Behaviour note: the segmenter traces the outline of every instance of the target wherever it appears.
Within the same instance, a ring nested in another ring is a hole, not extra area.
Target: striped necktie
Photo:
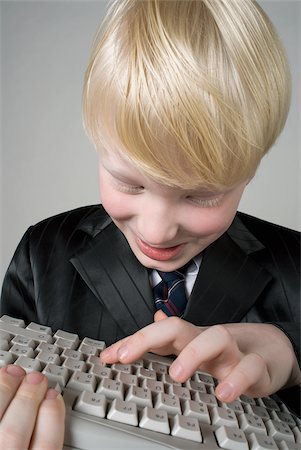
[[[185,310],[187,302],[187,298],[185,288],[185,275],[183,272],[183,268],[173,272],[165,272],[157,271],[162,279],[160,283],[153,288],[155,300],[155,305],[157,310],[162,309],[164,313],[168,316],[173,316],[173,315],[181,317]],[[187,267],[186,264],[184,271]]]

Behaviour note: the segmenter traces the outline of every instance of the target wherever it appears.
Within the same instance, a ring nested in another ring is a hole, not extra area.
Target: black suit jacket
[[[51,326],[54,331],[59,328],[85,336],[104,340],[109,344],[134,332],[152,322],[155,309],[147,271],[134,256],[121,232],[116,227],[100,204],[76,209],[47,219],[28,229],[17,248],[4,280],[2,292],[0,313],[22,318],[28,321],[34,321]],[[289,337],[300,361],[300,234],[296,232],[238,212],[229,230],[205,250],[200,270],[183,318],[197,325],[236,322],[270,322],[280,327]]]

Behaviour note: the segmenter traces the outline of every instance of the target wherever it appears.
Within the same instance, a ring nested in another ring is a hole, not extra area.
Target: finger
[[[191,324],[177,317],[170,317],[151,324],[140,330],[128,338],[124,344],[117,349],[117,357],[120,362],[127,364],[139,358],[145,353],[150,351],[156,353],[165,354],[178,353],[190,341],[199,333],[198,328]]]
[[[65,405],[62,397],[55,389],[49,389],[46,395],[40,406],[38,415],[33,436],[31,441],[30,450],[57,450],[63,448],[65,421]]]
[[[219,383],[215,391],[217,397],[224,402],[230,402],[234,400],[242,394],[254,397],[258,397],[265,396],[271,393],[269,390],[269,386],[271,386],[271,381],[266,364],[261,356],[254,353],[250,353],[242,358],[239,362],[227,377]]]
[[[39,406],[45,395],[47,388],[47,380],[45,376],[37,372],[33,372],[26,375],[19,387],[16,393],[5,412],[0,425],[0,448],[12,448],[17,450],[20,449],[28,448],[36,419]]]
[[[164,319],[168,318],[168,317],[162,310],[159,310],[155,313],[154,317],[154,321],[157,322]]]
[[[123,361],[126,356],[125,352],[127,348],[125,344],[126,344],[131,337],[127,337],[122,339],[108,347],[103,351],[101,352],[100,357],[101,362],[108,364],[114,363],[118,361]],[[161,309],[155,313],[154,317],[154,321],[157,322],[164,319],[169,318]],[[140,355],[146,352],[148,350],[144,350]],[[139,352],[137,352],[136,360],[138,357]]]
[[[110,364],[114,363],[118,361],[118,352],[119,348],[123,346],[129,338],[130,337],[127,337],[122,339],[108,347],[100,353],[100,361],[106,364]]]
[[[220,325],[216,325],[202,331],[195,339],[191,340],[180,353],[170,367],[169,374],[175,381],[182,382],[186,381],[196,370],[205,365],[207,372],[210,366],[210,373],[218,379],[225,378],[228,374],[243,356],[231,334],[226,328]]]
[[[15,394],[26,373],[20,366],[16,365],[10,365],[0,369],[0,422],[8,406]]]

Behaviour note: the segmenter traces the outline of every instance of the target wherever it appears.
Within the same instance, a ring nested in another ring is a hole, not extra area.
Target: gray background
[[[83,77],[93,37],[108,1],[10,1],[1,1],[1,161],[0,282],[17,244],[27,227],[48,216],[79,206],[98,202],[97,161],[96,153],[84,133],[81,123],[81,97]],[[294,229],[301,230],[300,193],[300,81],[300,27],[300,2],[287,0],[264,0],[260,2],[276,26],[287,50],[292,69],[294,86],[292,107],[285,130],[272,150],[264,160],[255,178],[250,184],[240,205],[240,210]]]

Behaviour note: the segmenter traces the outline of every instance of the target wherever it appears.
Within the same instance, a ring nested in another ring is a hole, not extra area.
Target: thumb
[[[154,322],[159,322],[157,321],[163,320],[169,317],[161,310],[158,310],[154,315]]]

